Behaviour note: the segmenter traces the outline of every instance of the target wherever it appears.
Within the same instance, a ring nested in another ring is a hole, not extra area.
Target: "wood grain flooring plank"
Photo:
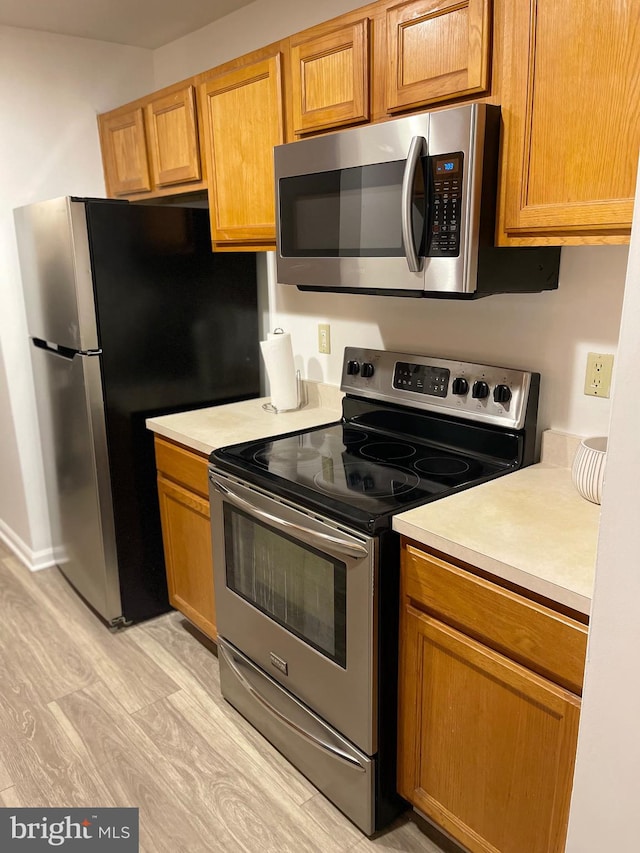
[[[2,760],[1,754],[0,756],[0,791],[10,787],[14,784],[8,769],[6,765]],[[1,688],[4,689],[4,684]]]
[[[0,805],[6,808],[20,808],[25,807],[18,795],[15,785],[0,792]]]
[[[193,809],[189,793],[183,789],[181,778],[155,745],[112,696],[105,685],[99,683],[57,700],[60,709],[77,731],[110,791],[117,805],[138,807],[140,811],[140,836],[145,847],[158,853],[175,853],[179,851],[205,851],[217,848],[210,846],[210,830],[198,812]]]
[[[136,627],[112,633],[80,598],[57,569],[48,569],[30,576],[16,560],[8,560],[8,567],[33,603],[33,609],[40,619],[44,613],[43,641],[48,642],[47,638],[65,637],[64,647],[73,649],[74,655],[82,660],[92,677],[72,689],[76,689],[99,679],[105,683],[128,712],[132,712],[174,692],[178,687],[169,676],[133,643],[129,635]],[[47,701],[58,697],[49,695]],[[63,690],[59,695],[73,690]]]
[[[200,814],[209,814],[224,824],[238,849],[264,851],[268,853],[290,850],[302,853],[341,853],[345,848],[313,820],[305,820],[305,813],[291,799],[287,792],[273,785],[268,777],[258,772],[231,738],[220,739],[213,743],[201,734],[203,709],[195,702],[195,722],[188,721],[182,712],[191,700],[182,692],[135,713],[134,718],[179,773],[194,805],[200,804]]]
[[[293,801],[299,804],[309,799],[317,793],[317,789],[298,771],[252,726],[222,697],[219,688],[219,674],[217,657],[213,654],[180,625],[179,613],[142,625],[135,639],[171,676],[182,687],[182,693],[200,705],[203,730],[212,744],[221,738],[228,738],[231,731],[233,744],[242,743],[243,761],[251,761],[255,767],[255,772],[268,777],[273,785],[278,785],[285,790]],[[185,713],[195,717],[195,711],[190,704]],[[177,702],[181,695],[176,693]]]
[[[42,806],[80,806],[90,803],[95,804],[108,795],[90,768],[85,767],[82,757],[67,738],[45,706],[40,703],[29,682],[18,680],[0,661],[0,682],[3,686],[0,696],[0,750],[6,770],[25,805]]]
[[[2,658],[7,661],[32,685],[33,690],[44,704],[58,697],[87,685],[96,679],[96,675],[89,659],[67,635],[59,630],[58,621],[47,609],[40,606],[32,594],[33,576],[14,558],[6,558],[0,566],[0,611],[2,615]]]

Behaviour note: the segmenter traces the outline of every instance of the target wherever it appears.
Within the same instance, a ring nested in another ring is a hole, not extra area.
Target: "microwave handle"
[[[412,204],[413,188],[415,173],[420,157],[427,152],[426,139],[420,136],[416,136],[412,138],[407,157],[403,176],[401,204],[402,208],[402,234],[408,268],[412,272],[419,272],[422,268],[422,259],[418,255],[413,239],[412,216]]]

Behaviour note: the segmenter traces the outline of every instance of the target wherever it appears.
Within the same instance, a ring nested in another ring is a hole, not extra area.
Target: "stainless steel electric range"
[[[508,473],[534,462],[539,375],[525,371],[377,350],[346,348],[342,373],[343,413],[340,422],[215,450],[210,457],[210,486],[221,687],[223,695],[367,835],[383,827],[403,807],[395,788],[399,543],[392,526],[393,515]]]

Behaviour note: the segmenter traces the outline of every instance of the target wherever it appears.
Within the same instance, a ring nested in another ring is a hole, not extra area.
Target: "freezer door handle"
[[[281,688],[277,688],[271,701],[250,681],[252,673],[250,668],[243,665],[242,659],[234,655],[225,644],[219,640],[217,653],[221,654],[243,688],[273,716],[304,739],[316,747],[331,754],[335,758],[347,763],[355,769],[363,773],[367,770],[355,757],[344,750],[337,740],[330,742],[330,733],[327,727],[318,722],[308,712],[298,708],[298,703],[290,702],[286,714],[274,705]],[[264,682],[262,687],[268,686],[269,682],[265,679],[260,679]],[[294,715],[299,719],[293,719]]]

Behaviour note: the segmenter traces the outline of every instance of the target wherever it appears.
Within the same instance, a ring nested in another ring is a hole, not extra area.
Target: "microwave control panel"
[[[430,156],[430,179],[433,189],[432,198],[430,240],[427,255],[431,257],[457,257],[460,252],[460,221],[462,200],[463,152]]]

